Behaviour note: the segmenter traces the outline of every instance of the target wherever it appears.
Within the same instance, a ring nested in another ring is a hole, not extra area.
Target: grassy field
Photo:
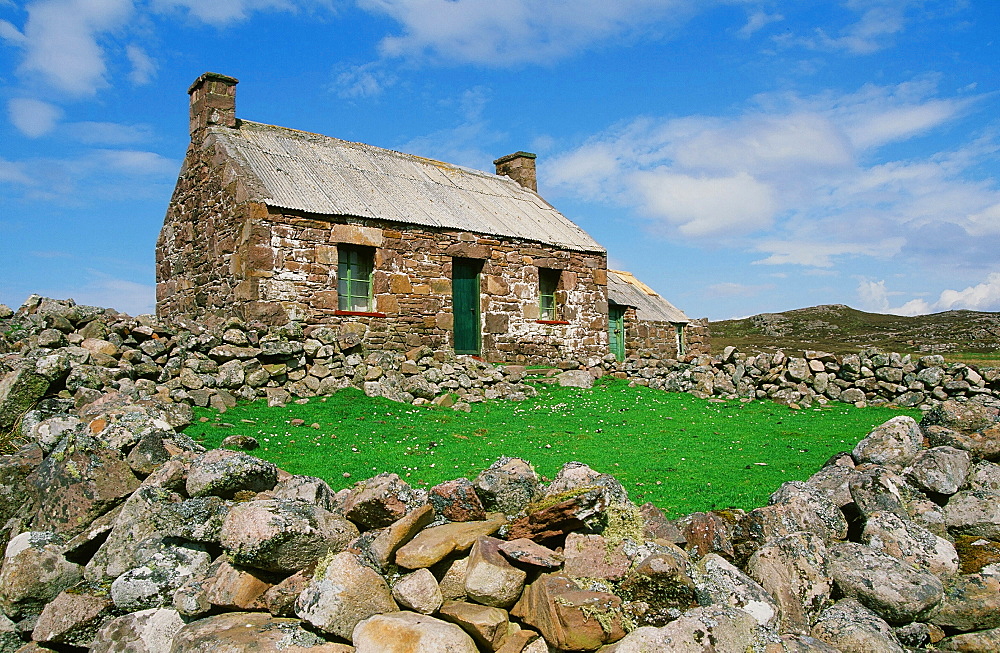
[[[620,479],[636,503],[650,501],[675,517],[694,511],[733,507],[748,509],[765,504],[769,494],[785,481],[808,479],[832,454],[850,449],[875,426],[898,414],[920,415],[918,411],[833,404],[822,408],[795,410],[769,402],[708,401],[612,381],[596,385],[592,390],[544,387],[537,398],[522,402],[497,401],[474,404],[470,413],[432,407],[416,407],[366,396],[354,389],[282,408],[268,408],[263,401],[239,406],[222,415],[207,409],[196,409],[197,420],[185,432],[210,448],[218,447],[226,436],[238,433],[256,437],[262,446],[252,454],[272,461],[289,472],[322,477],[337,490],[381,472],[396,472],[412,485],[426,487],[458,477],[472,478],[502,455],[521,457],[533,463],[540,474],[551,479],[565,461],[580,461]],[[295,419],[305,420],[303,425],[291,426]]]

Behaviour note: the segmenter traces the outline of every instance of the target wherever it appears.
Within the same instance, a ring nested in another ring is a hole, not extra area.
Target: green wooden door
[[[479,276],[482,266],[482,260],[454,258],[452,266],[452,282],[454,349],[457,354],[480,355],[480,289]]]
[[[625,356],[625,342],[624,321],[625,307],[613,304],[609,305],[609,348],[619,361],[623,360]]]

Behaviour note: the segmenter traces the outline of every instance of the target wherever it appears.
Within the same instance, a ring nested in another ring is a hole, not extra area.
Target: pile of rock
[[[832,401],[873,405],[891,403],[902,406],[928,409],[946,399],[982,396],[995,399],[1000,396],[1000,369],[992,368],[977,369],[963,363],[946,363],[941,355],[922,356],[914,360],[911,356],[872,350],[843,356],[817,351],[805,351],[803,357],[790,357],[781,352],[749,356],[727,346],[719,357],[700,356],[690,363],[637,357],[619,363],[611,357],[603,361],[602,371],[652,387],[677,392],[690,392],[705,397],[769,399],[785,404],[805,406]]]
[[[15,454],[0,458],[0,545],[6,545],[0,587],[0,653],[54,651],[208,652],[246,651],[543,653],[553,651],[787,651],[1000,650],[1000,447],[1000,411],[977,401],[943,402],[920,423],[900,416],[875,429],[850,453],[836,456],[806,482],[785,483],[763,508],[696,513],[672,522],[652,505],[635,507],[618,481],[579,463],[567,463],[549,483],[521,459],[502,458],[471,481],[462,477],[424,491],[387,472],[337,492],[321,479],[291,475],[242,451],[204,450],[174,429],[184,424],[171,404],[113,392],[75,410],[70,400],[51,400],[27,415],[32,440]]]
[[[104,391],[117,390],[143,398],[226,410],[238,401],[266,397],[272,405],[285,403],[292,397],[324,396],[353,385],[369,394],[418,405],[430,403],[467,409],[470,403],[497,398],[522,399],[536,391],[524,383],[525,367],[490,365],[473,358],[416,347],[407,352],[364,352],[360,334],[349,325],[340,328],[287,326],[274,329],[233,319],[210,331],[195,324],[165,325],[149,315],[135,318],[106,309],[33,296],[16,312],[0,307],[0,357],[0,432],[11,429],[18,418],[41,398],[55,396],[74,399],[79,406],[92,401]]]
[[[299,398],[330,394],[350,385],[368,394],[417,405],[431,403],[467,410],[471,403],[498,398],[518,400],[535,393],[523,365],[490,365],[475,358],[419,346],[405,352],[368,350],[358,325],[302,327],[294,324],[276,328],[232,319],[211,330],[189,322],[167,325],[148,315],[135,318],[106,309],[33,296],[16,312],[0,305],[0,433],[13,429],[21,415],[42,398],[58,396],[84,405],[106,391],[116,390],[147,399],[226,410],[237,402],[266,398],[274,406]],[[871,351],[841,357],[808,350],[803,357],[789,357],[781,352],[748,356],[728,346],[719,357],[699,356],[689,361],[635,356],[618,362],[612,354],[601,359],[552,361],[553,382],[589,388],[595,379],[608,374],[658,389],[727,398],[764,399],[802,407],[834,400],[858,404],[890,403],[926,409],[949,398],[1000,397],[1000,370],[945,363],[941,356],[912,357]]]

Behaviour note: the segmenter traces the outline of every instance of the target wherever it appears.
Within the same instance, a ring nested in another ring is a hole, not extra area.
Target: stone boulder
[[[384,567],[395,559],[395,555],[398,549],[410,541],[423,529],[433,521],[435,515],[434,508],[429,504],[424,504],[404,516],[376,535],[369,547],[370,556],[379,567]]]
[[[476,491],[486,509],[498,511],[506,515],[514,515],[538,497],[540,489],[540,479],[532,466],[525,459],[501,457],[488,468],[479,474],[473,482]]]
[[[432,573],[426,569],[420,569],[402,577],[392,585],[392,596],[399,605],[409,610],[423,614],[432,614],[438,611],[443,602],[443,597],[437,581]]]
[[[1000,576],[989,573],[978,573],[957,576],[946,580],[943,597],[937,608],[929,617],[930,622],[943,627],[960,631],[967,631],[1000,628]]]
[[[862,535],[862,542],[875,550],[889,555],[913,566],[930,572],[940,577],[954,575],[959,570],[959,559],[954,545],[949,541],[936,535],[914,522],[902,519],[890,512],[877,512],[868,517]]]
[[[921,571],[898,559],[861,544],[848,542],[831,546],[828,551],[830,573],[843,596],[856,599],[891,624],[904,624],[918,619],[939,603],[943,595],[942,581],[929,572]]]
[[[330,643],[304,628],[301,621],[296,619],[278,618],[265,613],[242,613],[238,612],[212,616],[186,624],[175,634],[170,653],[244,653],[248,651],[263,653],[275,653],[291,651],[318,653],[348,653],[351,648],[340,644]]]
[[[971,462],[971,455],[966,451],[952,447],[943,446],[921,451],[914,459],[904,473],[917,488],[932,495],[953,495],[965,485]]]
[[[949,651],[959,651],[965,653],[991,653],[1000,650],[1000,627],[981,631],[955,635],[942,640],[936,646],[936,650]]]
[[[473,485],[466,477],[445,482],[431,488],[429,492],[429,500],[437,514],[452,522],[477,521],[485,519],[486,513]]]
[[[569,651],[588,651],[618,640],[625,635],[622,625],[621,600],[613,594],[583,590],[568,577],[558,574],[543,574],[539,579],[527,586],[521,598],[510,613],[540,632],[549,645],[557,649]]]
[[[904,653],[904,650],[897,640],[892,629],[887,622],[853,598],[847,598],[840,601],[822,612],[812,630],[812,636],[835,647],[844,653]]]
[[[274,572],[293,572],[310,566],[326,554],[343,551],[358,535],[358,530],[352,523],[314,504],[294,499],[267,499],[238,504],[228,513],[222,527],[219,541],[236,564]]]
[[[20,619],[32,614],[40,614],[45,606],[63,591],[76,584],[82,577],[82,568],[66,559],[58,546],[53,543],[57,541],[55,534],[50,532],[24,532],[11,539],[6,548],[0,578],[0,611],[14,619]]]
[[[130,612],[160,607],[170,604],[175,591],[191,578],[205,572],[211,564],[211,556],[201,545],[193,544],[182,545],[165,543],[160,547],[152,548],[148,555],[142,555],[142,565],[129,570],[119,576],[111,583],[110,592],[111,597],[118,609]]]
[[[276,486],[278,474],[276,466],[271,463],[240,452],[216,448],[197,457],[191,464],[186,483],[186,490],[189,496],[196,497],[211,495],[223,498],[232,498],[239,491],[259,492],[270,490]]]
[[[95,438],[74,431],[72,436],[64,438],[26,480],[30,492],[36,499],[32,528],[41,531],[52,531],[66,535],[79,534],[95,519],[121,503],[139,486],[139,482],[119,452],[108,447]]]
[[[663,545],[632,568],[621,582],[616,593],[625,600],[632,602],[637,609],[641,603],[640,615],[636,620],[639,625],[664,625],[681,612],[697,605],[695,583],[692,577],[691,565],[687,555],[682,549],[672,545]]]
[[[508,522],[503,514],[495,514],[489,519],[482,521],[450,523],[423,529],[410,541],[399,548],[395,556],[396,564],[407,569],[414,569],[431,567],[453,553],[467,551],[479,537],[491,535]]]
[[[105,622],[116,616],[114,605],[107,593],[100,588],[81,584],[61,593],[51,602],[47,604],[38,619],[31,634],[32,639],[37,642],[70,647],[89,647],[94,643],[97,631]]]
[[[508,637],[510,626],[508,614],[505,610],[466,602],[449,601],[441,607],[439,618],[457,625],[472,637],[478,645],[491,651],[495,651],[500,648]]]
[[[747,573],[769,593],[778,605],[780,612],[780,631],[808,635],[813,622],[820,612],[830,604],[833,587],[833,581],[827,565],[827,548],[819,536],[804,531],[773,539],[753,553],[747,564]]]
[[[96,635],[89,653],[169,653],[175,635],[185,624],[182,618],[175,610],[165,609],[150,609],[126,614],[111,620],[102,626]]]
[[[36,372],[33,367],[23,367],[6,373],[0,380],[0,432],[11,431],[21,418],[27,412],[49,391],[50,379],[43,375]]]
[[[693,569],[696,595],[699,603],[704,606],[717,604],[741,609],[749,614],[762,626],[775,627],[779,618],[779,606],[767,591],[757,582],[717,554],[709,554],[700,559]]]
[[[852,455],[857,463],[871,463],[879,465],[905,466],[911,462],[921,448],[923,436],[917,423],[912,417],[900,416],[891,419],[873,430],[855,446]]]
[[[1000,492],[969,490],[959,492],[951,497],[944,509],[945,522],[950,532],[957,535],[970,535],[982,537],[993,540],[1000,540]]]
[[[385,527],[400,519],[413,509],[426,502],[424,493],[414,490],[394,473],[383,473],[361,482],[355,486],[343,508],[345,516],[360,527],[366,529]]]
[[[473,639],[457,625],[432,617],[411,612],[391,612],[373,616],[358,623],[354,629],[351,638],[354,644],[354,653],[409,653],[414,650],[423,653],[478,653],[478,649]]]
[[[978,402],[961,402],[953,400],[948,400],[940,403],[925,414],[921,421],[922,426],[938,426],[966,433],[978,431],[987,428],[996,422],[1000,416],[1000,411],[995,407],[990,407]]]
[[[512,566],[500,551],[501,540],[487,536],[478,537],[471,549],[465,579],[465,593],[472,600],[484,605],[500,608],[507,608],[513,605],[521,595],[527,574],[522,570]]]
[[[665,651],[672,653],[704,653],[710,650],[716,653],[743,653],[754,650],[763,650],[769,644],[775,647],[780,646],[780,641],[775,634],[760,628],[757,622],[747,613],[738,609],[721,606],[708,606],[692,609],[663,627],[639,627],[615,644],[601,649],[601,653],[646,653]]]
[[[769,497],[769,506],[788,506],[790,510],[783,516],[786,520],[790,519],[795,522],[794,530],[812,531],[828,540],[833,539],[842,540],[847,538],[848,530],[848,523],[842,511],[823,491],[805,482],[791,481],[785,483]]]
[[[395,612],[399,609],[385,580],[372,569],[361,564],[354,553],[342,552],[323,559],[312,580],[296,601],[295,609],[297,616],[321,631],[346,639],[350,639],[354,628],[362,621],[376,615]]]

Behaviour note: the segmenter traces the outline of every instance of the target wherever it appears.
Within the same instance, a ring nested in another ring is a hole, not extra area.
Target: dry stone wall
[[[1000,651],[1000,410],[978,399],[942,402],[919,423],[901,416],[876,428],[851,451],[837,455],[806,481],[785,483],[772,494],[767,506],[692,514],[671,521],[652,505],[635,506],[616,478],[570,461],[551,479],[541,478],[526,460],[502,457],[473,479],[456,479],[425,490],[386,472],[337,492],[320,479],[289,474],[239,448],[207,451],[177,431],[187,423],[174,402],[113,390],[77,407],[69,399],[50,399],[25,416],[26,442],[15,454],[0,457],[0,653],[59,651],[182,653],[233,651],[544,653],[573,650],[624,653],[659,651],[787,653],[853,651]]]
[[[187,321],[167,325],[150,316],[131,317],[111,310],[33,296],[17,311],[0,312],[0,378],[0,430],[10,430],[33,404],[49,396],[72,399],[81,406],[105,391],[116,390],[177,405],[179,412],[190,406],[210,406],[223,411],[239,402],[265,398],[274,405],[295,399],[324,395],[352,385],[370,395],[418,405],[428,403],[463,408],[486,399],[520,399],[537,392],[523,365],[497,365],[421,345],[403,351],[366,349],[366,333],[357,324],[272,327],[231,318],[209,329]],[[802,407],[834,401],[862,404],[890,403],[926,409],[944,400],[981,397],[995,401],[1000,393],[1000,371],[947,363],[938,355],[913,358],[873,351],[842,357],[807,351],[804,357],[790,357],[780,353],[749,356],[727,347],[720,357],[700,355],[686,361],[653,355],[617,361],[613,355],[558,359],[545,373],[549,382],[586,387],[605,374],[657,389],[731,399],[767,399]]]

